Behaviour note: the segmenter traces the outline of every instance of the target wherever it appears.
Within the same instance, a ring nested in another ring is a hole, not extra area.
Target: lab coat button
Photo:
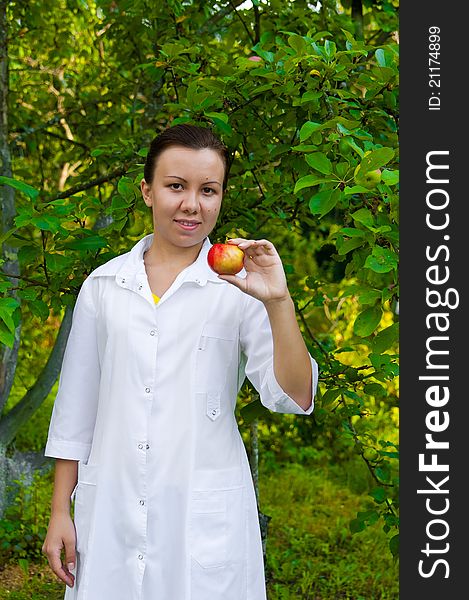
[[[150,335],[153,336],[156,334],[156,330],[152,329],[151,331],[150,329]]]
[[[139,554],[138,557],[139,560],[142,560],[143,559],[143,555],[141,554]]]
[[[138,448],[141,449],[143,449],[144,445],[143,447],[143,444],[139,443],[141,444],[138,444]]]
[[[142,288],[142,284],[139,284],[138,289],[141,290]]]
[[[148,387],[145,388],[146,393],[150,393],[151,389]]]
[[[146,449],[149,449],[150,448],[149,444],[146,444]]]
[[[145,503],[145,501],[144,500],[140,500],[139,503],[142,507]]]

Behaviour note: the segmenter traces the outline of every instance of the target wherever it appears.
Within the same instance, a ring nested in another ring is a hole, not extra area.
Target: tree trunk
[[[27,422],[41,405],[50,392],[60,372],[64,353],[72,322],[73,308],[67,306],[56,338],[54,346],[42,371],[35,382],[32,388],[29,389],[23,397],[0,421],[0,444],[7,446],[11,443],[20,427]]]
[[[8,56],[6,0],[0,0],[0,176],[12,177],[11,160],[8,139],[8,99],[9,83]],[[20,326],[17,326],[14,337],[14,343],[12,348],[0,343],[0,417],[12,386],[16,368],[20,338]],[[0,235],[11,228],[15,212],[15,197],[13,188],[2,185],[0,189]],[[5,242],[2,246],[0,255],[5,261],[2,268],[7,274],[18,275],[19,271],[16,249]],[[7,473],[6,446],[0,442],[0,517],[2,513],[2,506],[6,491]],[[10,295],[18,300],[17,294],[14,290]]]
[[[251,422],[250,431],[250,440],[251,444],[249,457],[251,470],[255,491],[258,509],[258,514],[260,526],[264,563],[266,569],[266,545],[268,526],[268,522],[270,521],[271,517],[261,512],[259,505],[259,494],[258,483],[259,479],[258,472],[258,420],[256,419]]]
[[[11,159],[8,140],[8,96],[9,84],[8,61],[6,0],[0,0],[0,176],[12,177],[11,164]],[[15,331],[14,343],[12,348],[0,343],[0,416],[9,395],[13,381],[15,372],[20,338],[20,324]],[[14,190],[9,186],[1,185],[0,190],[0,235],[13,226],[13,219],[16,215]],[[19,275],[19,266],[16,248],[9,245],[7,240],[2,247],[2,257],[5,261],[1,269],[9,274]],[[12,291],[10,295],[19,301],[16,291]],[[10,280],[15,283],[14,279]]]
[[[26,393],[20,401],[4,416],[0,420],[0,519],[6,507],[6,487],[10,479],[10,470],[8,466],[8,461],[5,457],[5,453],[8,446],[13,440],[20,427],[27,422],[41,405],[50,392],[60,372],[66,345],[72,322],[73,308],[67,306],[55,342],[54,346],[42,371],[32,387]]]

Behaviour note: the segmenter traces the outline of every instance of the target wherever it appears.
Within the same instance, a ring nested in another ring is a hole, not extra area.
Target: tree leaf
[[[386,497],[387,497],[385,489],[382,487],[374,487],[368,495],[372,496],[377,503],[381,503],[385,501]]]
[[[370,191],[369,189],[359,185],[355,185],[351,187],[347,186],[346,186],[344,190],[344,195],[351,195],[361,193],[369,193]]]
[[[0,176],[0,184],[8,185],[22,192],[26,195],[33,200],[37,198],[40,192],[35,188],[24,182],[16,179],[4,176]]]
[[[220,120],[224,123],[227,124],[229,120],[229,119],[228,115],[224,113],[210,112],[204,112],[205,116],[206,116],[212,119]]]
[[[384,169],[382,172],[382,180],[386,185],[391,186],[396,185],[399,181],[399,170],[392,170]]]
[[[364,156],[360,164],[360,168],[359,170],[361,174],[364,174],[377,169],[388,163],[394,156],[394,151],[392,148],[384,147],[372,151],[368,155]]]
[[[348,227],[344,227],[340,229],[340,232],[343,233],[348,236],[353,237],[365,237],[366,233],[364,230],[355,228]]]
[[[58,232],[61,228],[61,224],[60,220],[56,217],[49,215],[42,215],[37,217],[33,217],[31,220],[32,224],[42,230],[50,231],[54,233]]]
[[[369,209],[365,208],[361,208],[351,214],[351,216],[355,221],[360,223],[368,227],[372,227],[374,224],[374,219],[373,215]]]
[[[375,304],[377,300],[381,297],[382,292],[372,289],[370,289],[365,292],[359,295],[358,299],[359,303],[364,305],[369,304]]]
[[[309,202],[309,207],[312,214],[317,214],[321,217],[326,214],[335,207],[341,196],[341,192],[337,189],[338,190],[325,190],[318,193],[311,198]]]
[[[58,253],[46,253],[45,256],[47,267],[51,272],[55,272],[57,273],[65,271],[73,262],[73,258],[68,256],[63,255]]]
[[[397,342],[399,335],[399,323],[395,323],[390,326],[382,330],[377,334],[373,340],[372,344],[372,348],[374,353],[380,354]]]
[[[32,300],[28,305],[32,313],[36,316],[40,318],[43,322],[46,321],[49,316],[49,306],[44,301],[40,299]]]
[[[19,305],[19,302],[13,297],[8,296],[0,299],[0,317],[10,332],[14,333],[16,326],[13,318],[13,314]]]
[[[340,388],[335,388],[331,389],[328,389],[324,394],[322,398],[321,405],[325,407],[329,405],[341,394],[343,390]]]
[[[1,318],[1,314],[0,316],[0,343],[1,343],[11,348],[13,347],[15,339],[15,337],[14,333],[9,330],[6,326]]]
[[[364,387],[364,392],[369,395],[371,395],[377,397],[382,397],[386,395],[387,393],[386,389],[384,387],[377,383],[369,383],[371,384],[366,384]]]
[[[330,59],[331,58],[335,55],[337,50],[336,45],[333,41],[327,39],[325,42],[324,46],[324,50],[326,57]]]
[[[106,239],[98,235],[92,235],[63,244],[64,248],[87,251],[92,251],[107,247],[108,243]]]
[[[131,178],[123,176],[119,179],[117,188],[120,195],[127,200],[132,199],[135,197],[136,186]]]
[[[18,230],[18,227],[14,227],[4,232],[3,235],[0,235],[0,245],[1,245],[12,235]]]
[[[315,152],[306,155],[305,158],[306,162],[313,168],[326,175],[332,174],[332,164],[325,154],[321,152]]]
[[[375,55],[377,62],[380,67],[385,67],[387,66],[386,61],[386,56],[384,50],[380,48],[376,50]]]
[[[319,178],[315,175],[307,175],[300,178],[296,183],[294,189],[295,194],[301,190],[305,188],[310,187],[324,183],[328,183],[334,181],[334,180]]]
[[[368,307],[357,316],[354,323],[353,330],[355,334],[360,337],[367,337],[374,331],[381,321],[382,313],[381,307],[377,306]]]
[[[310,121],[306,121],[308,122],[304,123],[300,130],[299,134],[300,138],[300,142],[303,142],[311,136],[317,129],[321,128],[321,124],[319,123],[314,122]]]
[[[380,246],[374,246],[371,254],[366,258],[364,266],[372,270],[377,273],[385,273],[397,268],[398,260],[396,253]]]
[[[389,543],[389,547],[393,557],[397,558],[399,555],[399,534],[395,534],[390,540]]]
[[[338,250],[338,255],[344,255],[353,250],[363,245],[365,241],[363,237],[353,237],[343,242]]]
[[[289,147],[294,151],[301,152],[305,153],[317,151],[317,146],[313,144],[300,144],[298,145]]]

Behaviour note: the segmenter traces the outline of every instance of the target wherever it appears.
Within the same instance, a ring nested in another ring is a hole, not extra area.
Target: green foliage
[[[270,516],[266,550],[267,556],[266,567],[269,599],[334,598],[393,600],[398,597],[398,577],[397,566],[386,550],[388,538],[384,532],[376,533],[369,529],[354,536],[347,524],[359,506],[367,506],[366,495],[354,495],[348,488],[327,466],[319,471],[309,466],[315,462],[301,466],[297,464],[285,464],[271,472],[261,469],[260,497],[264,512]],[[348,466],[352,473],[360,471],[360,464],[356,461]]]
[[[232,157],[229,185],[212,241],[224,240],[226,236],[267,237],[279,248],[308,349],[321,366],[316,408],[311,418],[296,418],[294,427],[300,444],[326,450],[332,460],[343,461],[359,456],[369,473],[372,508],[360,510],[351,522],[352,531],[383,528],[395,555],[398,520],[398,497],[396,419],[398,363],[398,198],[399,184],[398,109],[398,46],[391,35],[397,28],[396,2],[364,2],[364,40],[346,2],[344,12],[328,2],[316,13],[307,3],[270,1],[235,11],[232,3],[142,3],[111,3],[98,0],[69,9],[63,0],[53,0],[45,10],[43,3],[13,4],[9,8],[11,80],[10,113],[14,175],[0,182],[15,187],[17,214],[2,238],[17,248],[21,274],[18,292],[21,304],[10,297],[12,283],[0,273],[0,342],[12,346],[14,327],[23,319],[25,332],[46,331],[51,337],[64,305],[71,305],[84,278],[93,268],[122,252],[152,228],[151,216],[138,193],[146,147],[155,134],[171,123],[191,122],[210,127],[228,144]],[[274,417],[257,404],[242,411],[241,422],[257,417],[269,425]],[[23,333],[21,358],[33,352]],[[241,400],[250,401],[249,390],[242,391]],[[24,376],[33,385],[30,372]]]
[[[18,488],[18,492],[14,501],[7,509],[0,521],[0,563],[4,564],[14,560],[18,561],[21,567],[27,570],[29,560],[38,561],[43,559],[41,548],[46,535],[49,517],[52,480],[52,471],[45,475],[35,474],[32,485],[26,486],[20,479],[14,482]]]

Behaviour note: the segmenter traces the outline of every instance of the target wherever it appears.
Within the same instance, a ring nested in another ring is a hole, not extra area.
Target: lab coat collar
[[[101,275],[114,276],[118,285],[122,287],[134,287],[135,279],[141,280],[146,274],[143,256],[145,251],[151,246],[154,237],[154,233],[150,233],[142,238],[125,254],[118,256],[97,268],[89,275],[95,277]],[[212,271],[207,262],[207,255],[212,244],[207,236],[204,240],[203,244],[197,258],[194,262],[184,269],[184,281],[192,281],[201,286],[205,285],[209,281],[219,283],[227,283],[219,278],[216,273]],[[243,268],[239,275],[245,276],[245,272]]]

